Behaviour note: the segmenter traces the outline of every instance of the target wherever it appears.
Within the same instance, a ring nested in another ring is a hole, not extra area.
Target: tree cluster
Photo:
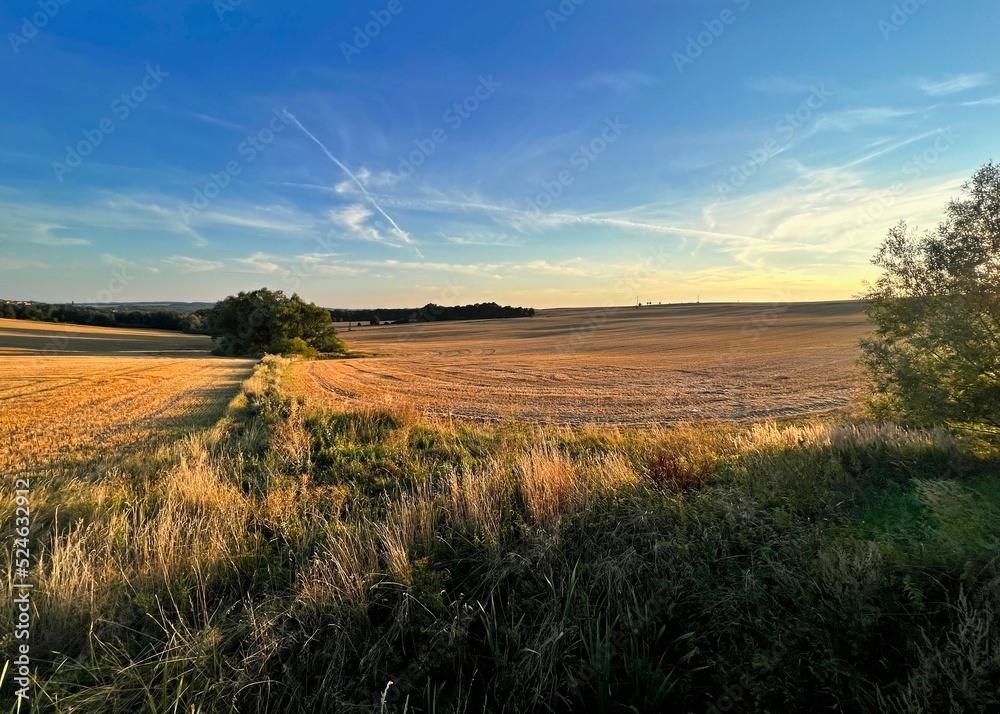
[[[289,297],[281,291],[272,291],[265,288],[249,292],[241,292],[216,304],[206,315],[207,331],[218,344],[215,353],[230,356],[259,356],[267,353],[288,355],[293,353],[313,358],[321,353],[345,353],[347,346],[338,336],[328,310],[303,301],[296,293]]]

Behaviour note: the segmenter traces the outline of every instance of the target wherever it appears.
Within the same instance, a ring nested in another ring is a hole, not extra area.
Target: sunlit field
[[[9,469],[75,460],[149,446],[194,428],[204,427],[216,421],[252,367],[250,360],[224,360],[208,357],[209,339],[161,332],[45,325],[23,321],[1,320],[0,333],[0,467]],[[190,354],[191,358],[137,356],[145,354]]]
[[[85,355],[108,356],[179,356],[206,357],[213,346],[209,337],[154,330],[110,328],[4,319],[0,319],[0,356]]]
[[[295,367],[296,384],[304,393],[331,406],[346,407],[393,403],[408,405],[426,414],[479,419],[510,419],[559,424],[641,424],[701,420],[746,420],[808,415],[847,409],[855,402],[862,379],[857,366],[858,342],[870,329],[859,302],[813,304],[658,306],[638,308],[550,310],[530,319],[354,328],[348,336],[352,348],[386,356],[362,360],[339,360],[302,363]]]
[[[999,2],[522,1],[458,3],[401,0],[136,2],[0,1],[6,54],[0,75],[0,476],[0,714],[1000,714],[1000,323]]]
[[[0,359],[0,419],[3,429],[0,445],[0,467],[9,468],[30,459],[80,459],[98,449],[106,452],[145,445],[159,435],[172,435],[191,427],[208,425],[218,418],[250,368],[250,363],[213,360],[95,357],[7,357]]]
[[[938,430],[912,430],[837,414],[805,417],[805,412],[850,406],[855,338],[866,330],[853,304],[785,308],[759,323],[751,307],[694,307],[620,314],[603,323],[591,350],[573,342],[584,315],[569,311],[527,320],[353,330],[351,347],[392,356],[315,362],[268,357],[259,363],[205,357],[205,339],[116,330],[87,332],[88,357],[70,338],[62,356],[5,355],[0,360],[4,468],[31,481],[34,712],[462,712],[695,711],[741,701],[748,711],[802,710],[821,698],[846,711],[934,711],[950,700],[983,712],[997,703],[996,543],[1000,503],[989,446]],[[686,412],[633,394],[654,389],[664,396],[687,370],[689,390],[700,383],[754,385],[754,410],[697,391],[684,405],[735,419],[757,410],[798,414],[795,423],[676,423]],[[337,379],[364,374],[393,388],[343,395]],[[632,381],[591,398],[611,361],[627,363],[616,379]],[[505,359],[511,397],[491,410]],[[442,415],[469,408],[477,385],[486,385],[472,419]],[[554,387],[518,392],[550,374],[568,376]],[[129,355],[185,350],[202,346],[185,358]],[[12,612],[3,609],[0,632],[13,632]],[[307,387],[329,374],[331,391]],[[30,329],[0,339],[8,349]],[[427,407],[436,383],[439,414]]]

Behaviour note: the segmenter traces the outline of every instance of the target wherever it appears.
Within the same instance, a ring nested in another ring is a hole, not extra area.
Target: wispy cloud
[[[512,266],[513,270],[520,272],[530,272],[547,275],[585,276],[592,273],[581,266],[581,262],[579,258],[557,263],[552,263],[545,260],[541,260],[531,261],[527,263]]]
[[[433,262],[411,261],[400,261],[391,259],[380,261],[358,261],[352,264],[372,267],[449,272],[483,275],[496,271],[502,265],[496,264],[464,264]]]
[[[978,100],[963,102],[961,106],[987,106],[1000,105],[1000,96],[995,97],[990,97]]]
[[[101,262],[109,266],[122,270],[144,270],[153,273],[158,273],[159,269],[155,267],[147,267],[141,266],[134,262],[111,254],[105,254],[101,256]]]
[[[840,169],[846,169],[854,167],[872,160],[880,156],[891,153],[903,147],[941,133],[942,129],[937,129],[891,143],[884,143],[880,142],[880,146],[875,150],[867,153],[837,168]]]
[[[362,275],[367,272],[365,268],[357,265],[348,265],[341,263],[332,263],[331,260],[338,257],[334,254],[318,253],[310,253],[295,257],[293,263],[300,272],[323,277],[354,277]]]
[[[508,247],[516,247],[524,244],[523,240],[513,236],[503,235],[479,234],[474,234],[450,236],[442,234],[446,242],[452,245],[473,246]]]
[[[360,181],[365,187],[382,188],[392,187],[399,182],[399,176],[391,171],[381,171],[377,173],[373,172],[366,167],[362,167],[354,174],[354,178],[347,179],[335,185],[334,190],[337,193],[344,193],[353,192],[356,185],[356,181]]]
[[[330,263],[335,254],[311,253],[296,256],[276,255],[257,251],[249,256],[230,260],[225,269],[229,272],[278,276],[283,279],[292,278],[299,280],[311,277],[352,277],[364,274],[364,268]]]
[[[498,205],[489,203],[435,199],[401,199],[390,197],[382,197],[383,202],[400,208],[422,211],[446,213],[482,213],[510,218],[518,225],[524,227],[542,228],[563,225],[601,225],[656,233],[698,238],[724,242],[736,241],[741,242],[758,240],[751,236],[732,233],[723,233],[698,228],[673,225],[649,220],[637,220],[626,216],[612,215],[565,213],[547,213],[519,209],[512,205]]]
[[[526,273],[545,275],[587,276],[594,274],[594,269],[585,266],[581,259],[575,258],[564,261],[554,262],[543,260],[530,261],[525,263],[464,263],[426,262],[393,260],[371,261],[359,261],[350,264],[375,268],[452,273],[500,278],[506,275],[518,275]]]
[[[347,238],[359,239],[367,241],[381,243],[392,247],[399,248],[398,243],[385,236],[375,227],[367,224],[374,214],[365,206],[361,204],[352,204],[338,209],[331,209],[327,215],[331,222],[344,229],[348,232]]]
[[[924,110],[904,110],[885,107],[867,107],[863,108],[824,113],[816,119],[815,125],[817,130],[826,129],[835,129],[850,132],[862,127],[884,125],[920,113]]]
[[[180,269],[180,271],[185,273],[200,272],[206,272],[221,269],[225,265],[221,262],[194,258],[182,256],[173,256],[164,260],[165,264],[166,263]]]
[[[204,122],[243,132],[249,131],[248,129],[238,124],[197,112],[191,111],[190,114],[195,117]]]
[[[53,236],[47,232],[48,230],[62,228],[58,226],[40,226],[38,227],[47,230],[42,234],[29,239],[29,242],[39,245],[54,247],[60,247],[83,246],[90,245],[90,241],[85,239]]]
[[[151,198],[147,196],[100,192],[85,202],[63,205],[16,194],[16,199],[9,202],[0,201],[0,213],[11,228],[15,240],[49,246],[82,246],[91,244],[91,239],[80,236],[108,231],[133,231],[148,234],[159,231],[190,236],[195,244],[203,245],[207,242],[191,227],[184,224],[177,212],[162,206],[163,197]],[[78,235],[60,235],[69,231]]]
[[[938,97],[951,95],[990,84],[992,80],[988,73],[970,73],[966,74],[950,75],[939,78],[920,78],[915,81],[915,86],[929,96]]]
[[[733,244],[724,248],[739,264],[759,267],[779,261],[785,263],[793,258],[798,265],[810,258],[815,262],[837,256],[852,264],[860,281],[868,268],[866,257],[872,255],[888,229],[900,220],[906,220],[913,225],[926,225],[940,220],[940,208],[961,188],[962,178],[927,177],[921,180],[911,180],[900,167],[898,175],[865,176],[836,166],[810,167],[798,165],[799,179],[776,188],[715,203],[705,209],[711,220],[721,228],[738,225],[762,237],[761,241],[743,245]]]
[[[159,203],[159,199],[140,196],[133,197],[122,194],[115,194],[102,203],[111,211],[107,212],[119,221],[124,217],[136,224],[182,234],[189,236],[196,246],[205,246],[208,242],[196,229],[185,223],[178,211],[167,208]],[[113,218],[107,227],[115,226],[116,222]]]
[[[287,114],[298,127],[302,131],[319,146],[326,156],[346,174],[350,177],[374,208],[388,221],[397,237],[406,244],[413,245],[414,241],[409,234],[401,229],[394,219],[385,212],[376,200],[369,192],[363,182],[353,173],[314,135],[305,128],[297,118],[286,110]]]
[[[244,268],[245,272],[256,274],[272,274],[281,271],[281,267],[276,263],[272,257],[262,252],[257,252],[246,258],[237,259],[234,261]]]
[[[286,218],[273,218],[267,215],[255,215],[247,212],[239,213],[220,211],[211,211],[198,215],[199,222],[241,227],[270,231],[285,232],[307,230],[313,227],[313,223],[305,220],[294,221]]]

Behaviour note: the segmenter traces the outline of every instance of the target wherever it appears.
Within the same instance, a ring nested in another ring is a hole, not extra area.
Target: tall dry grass
[[[965,701],[990,703],[977,676],[993,671],[995,623],[982,617],[993,601],[984,580],[997,575],[990,558],[991,511],[980,506],[964,474],[933,471],[959,446],[943,431],[911,432],[887,425],[809,423],[596,430],[429,420],[391,405],[333,413],[298,400],[283,381],[290,362],[270,357],[260,365],[218,425],[146,454],[59,476],[60,490],[39,488],[38,638],[55,656],[39,670],[51,711],[366,711],[384,705],[385,711],[482,711],[687,710],[753,672],[762,685],[743,694],[747,710],[805,706],[823,692],[844,710],[876,710],[878,698],[933,708],[959,677]],[[801,630],[801,651],[763,671],[754,669],[760,651],[791,626]],[[931,511],[911,548],[905,519],[892,540],[873,535],[868,524],[919,508]],[[941,609],[958,582],[975,590],[974,606]],[[865,658],[875,642],[899,661],[883,673]],[[939,638],[916,638],[920,628],[943,627]],[[961,662],[955,652],[970,643],[980,648]],[[976,527],[950,528],[951,513]]]

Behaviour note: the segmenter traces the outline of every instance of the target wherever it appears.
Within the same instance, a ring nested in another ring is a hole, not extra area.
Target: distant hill
[[[111,303],[76,303],[79,305],[101,309],[112,310],[119,309],[155,312],[176,312],[190,314],[198,311],[212,308],[216,304],[212,302],[178,302],[165,301],[161,302],[133,302]]]

